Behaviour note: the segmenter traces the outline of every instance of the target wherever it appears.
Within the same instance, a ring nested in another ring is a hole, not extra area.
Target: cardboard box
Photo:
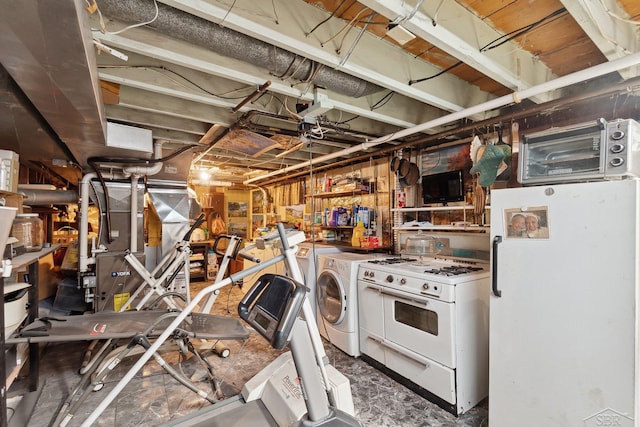
[[[15,193],[17,192],[19,168],[19,155],[13,151],[7,150],[0,150],[0,190]]]

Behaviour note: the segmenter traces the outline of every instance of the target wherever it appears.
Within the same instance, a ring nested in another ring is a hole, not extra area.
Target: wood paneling
[[[618,0],[618,2],[622,7],[632,18],[637,20],[640,16],[640,2],[637,0]]]

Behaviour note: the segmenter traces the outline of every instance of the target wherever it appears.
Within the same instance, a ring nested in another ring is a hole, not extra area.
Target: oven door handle
[[[385,289],[381,289],[380,292],[381,294],[389,296],[403,300],[417,303],[419,304],[428,305],[429,302],[428,299],[424,299],[418,298],[411,296],[393,292]]]
[[[396,353],[412,361],[422,365],[426,368],[430,367],[431,362],[417,355],[408,354],[407,350],[393,343],[383,339],[369,335],[367,338]]]
[[[496,235],[493,240],[492,245],[493,254],[492,265],[492,290],[493,294],[497,297],[502,297],[502,291],[498,289],[497,275],[498,271],[498,246],[502,241],[502,236]]]

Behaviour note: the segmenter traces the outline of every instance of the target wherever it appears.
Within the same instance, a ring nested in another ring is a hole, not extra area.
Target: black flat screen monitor
[[[437,203],[445,203],[464,200],[464,183],[462,170],[456,170],[430,175],[422,176],[422,191],[424,204]]]

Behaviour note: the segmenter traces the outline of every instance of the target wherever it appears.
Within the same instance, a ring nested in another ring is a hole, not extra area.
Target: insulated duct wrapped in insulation
[[[293,70],[290,74],[283,77],[312,82],[316,85],[346,96],[359,97],[371,94],[383,90],[380,86],[312,61],[301,56],[248,36],[215,23],[158,2],[158,17],[148,25],[160,32],[208,49],[221,55],[239,60],[264,68],[278,76],[285,70]],[[156,10],[153,2],[141,2],[137,0],[101,0],[99,4],[102,15],[129,23],[148,22],[155,16]]]

